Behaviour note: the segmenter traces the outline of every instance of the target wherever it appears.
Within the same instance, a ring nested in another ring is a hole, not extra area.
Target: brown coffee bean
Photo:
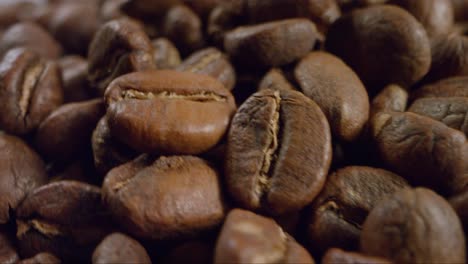
[[[17,263],[20,264],[59,264],[62,262],[57,257],[49,253],[45,252],[37,254],[33,257],[28,259],[24,259]]]
[[[107,175],[103,184],[104,201],[118,223],[129,233],[138,237],[158,240],[184,238],[213,228],[219,225],[224,217],[224,211],[218,173],[202,159],[190,156],[183,156],[161,157],[157,159],[146,156],[141,156],[133,161],[113,169]]]
[[[370,91],[376,92],[388,84],[395,83],[407,88],[419,80],[428,72],[431,61],[431,52],[429,40],[423,26],[408,12],[398,7],[389,5],[377,5],[352,11],[338,20],[330,27],[325,46],[331,52],[342,58],[345,62],[352,67]]]
[[[62,52],[62,49],[60,45],[49,33],[36,23],[28,22],[24,22],[11,25],[3,34],[0,41],[0,55],[2,56],[10,49],[20,47],[25,47],[35,52],[42,57],[49,59],[55,59],[59,58]]]
[[[0,234],[0,262],[6,264],[13,264],[18,263],[19,259],[19,257],[15,249],[6,232],[1,231]]]
[[[88,261],[95,246],[109,233],[112,226],[105,210],[101,204],[101,193],[100,188],[88,184],[72,181],[59,181],[42,186],[30,193],[17,209],[17,236],[20,252],[23,257],[31,257],[42,252],[49,252],[59,257],[65,262]]]
[[[447,201],[430,190],[423,188],[400,190],[390,197],[379,202],[370,213],[364,224],[360,242],[362,251],[366,254],[388,258],[396,263],[465,263],[465,240],[460,222],[456,214]]]
[[[112,233],[105,238],[95,249],[92,258],[92,264],[105,263],[137,263],[146,264],[151,263],[151,259],[143,246],[137,241],[128,236],[121,233]]]
[[[462,224],[463,228],[465,232],[465,238],[468,231],[468,189],[465,189],[460,193],[450,198],[449,201],[451,205],[457,214]]]
[[[181,60],[179,52],[172,42],[165,38],[159,38],[152,41],[152,45],[154,50],[154,58],[155,64],[157,69],[172,69],[176,67],[180,64]]]
[[[24,199],[27,194],[47,182],[47,176],[44,163],[36,153],[31,149],[19,138],[0,132],[0,139],[0,170],[0,193],[2,194],[0,200],[0,224],[4,224],[8,222],[10,218],[10,209],[15,210],[20,202]]]
[[[13,134],[23,135],[33,131],[47,116],[52,111],[62,103],[63,99],[63,95],[59,68],[56,63],[42,59],[32,51],[21,48],[9,50],[0,63],[0,100],[3,102],[0,107],[0,127],[6,131]]]
[[[371,118],[376,114],[380,112],[403,112],[406,110],[408,98],[408,93],[405,89],[398,85],[391,84],[388,85],[375,96],[372,101],[371,106],[371,112],[370,116]]]
[[[420,88],[411,94],[411,98],[416,99],[430,97],[468,97],[468,76],[462,76],[458,77],[455,77],[444,79],[434,83],[426,85]]]
[[[131,72],[155,69],[153,57],[153,49],[150,40],[140,25],[135,21],[125,18],[108,22],[100,27],[94,36],[89,48],[88,55],[88,69],[89,79],[93,87],[97,89],[97,93],[102,95],[110,82],[121,75]]]
[[[82,102],[65,104],[53,111],[40,125],[35,136],[35,143],[39,153],[48,160],[53,161],[68,161],[78,157],[87,151],[91,151],[91,135],[99,120],[105,113],[105,106],[101,99],[96,99]]]
[[[228,215],[223,226],[216,245],[214,263],[314,263],[314,261],[307,251],[290,236],[281,229],[272,219],[257,215],[251,212],[239,209],[233,209]]]
[[[48,5],[47,1],[16,0],[4,0],[0,2],[0,31],[2,31],[14,24],[21,21],[33,21],[39,17],[46,10]]]
[[[239,27],[227,33],[224,40],[224,48],[234,61],[240,64],[255,68],[262,67],[272,67],[284,65],[290,63],[303,56],[312,49],[316,40],[318,35],[315,25],[307,19],[290,19],[266,23],[250,26]]]
[[[123,76],[114,81],[106,91],[105,99],[108,106],[107,115],[112,135],[136,150],[144,152],[158,152],[176,154],[198,154],[206,151],[217,144],[227,131],[230,120],[235,111],[234,99],[228,90],[219,82],[208,76],[184,72],[168,71],[148,71],[140,73],[134,73]]]
[[[326,253],[322,259],[322,264],[334,264],[338,263],[345,264],[391,264],[392,262],[386,259],[375,257],[365,255],[355,252],[350,252],[344,251],[338,248],[330,248]]]
[[[267,89],[254,94],[243,103],[234,117],[229,131],[225,164],[226,181],[229,192],[241,206],[254,210],[266,211],[271,214],[281,214],[300,209],[313,200],[323,187],[331,160],[331,140],[330,129],[325,116],[317,105],[310,99],[296,91]]]
[[[222,52],[215,48],[207,48],[198,51],[194,53],[184,60],[181,65],[179,65],[175,70],[181,71],[190,72],[198,74],[203,74],[208,75],[218,80],[224,85],[226,89],[231,90],[233,89],[236,81],[236,75],[235,71],[233,67],[226,57]]]
[[[351,166],[340,169],[331,174],[328,178],[324,188],[320,194],[313,202],[310,211],[309,221],[307,229],[308,242],[312,248],[323,254],[329,247],[337,247],[349,250],[357,250],[359,245],[359,238],[364,221],[368,214],[378,201],[398,190],[409,187],[405,180],[397,175],[385,170],[370,167],[360,166]]]
[[[282,89],[289,90],[295,90],[295,89],[292,85],[286,78],[282,70],[277,68],[272,68],[269,72],[268,71],[260,82],[258,86],[258,91],[265,90],[265,89],[282,90]]]
[[[377,150],[383,160],[391,169],[407,179],[410,183],[420,186],[427,186],[444,194],[450,194],[461,190],[468,184],[468,145],[465,135],[461,132],[448,127],[437,121],[409,112],[401,113],[378,113],[371,124],[373,137]]]
[[[63,57],[58,61],[62,74],[63,85],[64,101],[65,103],[83,101],[93,98],[92,97],[91,91],[89,83],[87,79],[88,65],[87,60],[80,56],[71,55]]]
[[[320,107],[329,121],[332,132],[338,139],[346,141],[353,141],[360,135],[369,117],[369,99],[365,88],[357,75],[340,59],[331,54],[319,51],[310,53],[299,62],[295,69],[295,77],[304,94],[316,102]]]
[[[163,15],[173,6],[180,3],[180,0],[156,0],[158,1],[150,0],[129,0],[125,1],[121,9],[126,13],[133,17],[144,18],[150,18],[159,17]]]
[[[234,0],[232,1],[223,1],[216,7],[212,11],[208,19],[207,28],[207,33],[213,42],[218,46],[223,46],[224,36],[226,32],[236,27],[239,23],[246,22],[245,11],[245,0]]]

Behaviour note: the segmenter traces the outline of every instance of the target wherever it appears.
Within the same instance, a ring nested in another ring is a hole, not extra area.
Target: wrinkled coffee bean
[[[274,68],[267,72],[260,82],[258,86],[258,91],[265,90],[265,89],[282,90],[282,89],[289,90],[295,90],[295,89],[292,85],[286,78],[283,73],[281,69],[275,68]]]
[[[0,63],[0,100],[3,102],[0,107],[0,127],[6,131],[13,134],[22,135],[29,133],[36,129],[42,121],[52,111],[62,103],[63,99],[63,94],[59,69],[56,63],[42,59],[36,54],[29,50],[21,48],[9,50]]]
[[[371,112],[370,116],[371,118],[376,114],[380,112],[403,112],[406,110],[408,98],[408,93],[405,89],[398,85],[390,84],[378,93],[373,99],[371,105]]]
[[[338,263],[345,264],[370,264],[368,263],[377,264],[391,264],[392,262],[388,260],[381,258],[364,255],[356,252],[347,252],[342,250],[338,248],[330,248],[326,253],[322,259],[322,264],[334,264]]]
[[[227,90],[232,90],[236,81],[236,75],[235,71],[233,67],[230,63],[227,58],[222,52],[215,48],[207,48],[194,53],[184,60],[181,65],[180,65],[175,69],[179,71],[192,72],[192,73],[208,75],[216,79],[222,83]]]
[[[455,77],[444,79],[434,83],[426,85],[418,89],[411,94],[412,99],[416,99],[430,97],[468,97],[468,76],[462,76],[458,77]]]
[[[155,69],[153,57],[153,50],[151,42],[146,34],[138,23],[129,19],[123,18],[108,22],[100,27],[94,36],[89,48],[88,55],[88,73],[91,84],[97,91],[100,95],[104,94],[106,88],[113,80],[121,75],[131,72]]]
[[[356,72],[368,89],[373,92],[379,91],[387,85],[393,83],[398,84],[405,88],[408,88],[423,77],[428,72],[431,62],[431,53],[430,44],[424,28],[413,16],[406,11],[398,7],[389,5],[377,5],[355,10],[337,20],[330,28],[326,40],[326,49],[338,56]]]
[[[7,234],[2,231],[0,233],[0,262],[6,264],[13,264],[18,263],[19,259],[19,257],[12,243],[7,235]]]
[[[63,86],[64,100],[65,103],[83,101],[87,100],[92,98],[92,95],[87,78],[88,65],[87,60],[80,56],[72,56],[74,55],[62,57],[58,62],[62,73]]]
[[[228,215],[223,226],[216,245],[214,263],[315,263],[307,251],[290,236],[286,233],[271,219],[240,209],[234,209]]]
[[[144,247],[137,241],[121,233],[114,233],[107,236],[96,248],[93,254],[92,259],[92,264],[105,263],[137,263],[146,264],[151,263],[150,257],[148,255]]]
[[[27,259],[24,259],[19,262],[19,264],[59,264],[62,262],[57,257],[49,253],[45,252],[44,253],[40,253],[31,258]]]
[[[176,154],[198,154],[206,151],[217,144],[227,131],[230,120],[235,110],[234,99],[228,90],[219,82],[208,76],[184,72],[168,71],[148,71],[146,72],[129,74],[116,79],[108,88],[105,95],[105,99],[108,106],[107,116],[112,135],[136,150],[144,152],[158,152]]]
[[[417,188],[398,191],[390,197],[377,203],[364,223],[360,242],[362,251],[367,254],[388,258],[396,263],[465,263],[465,239],[460,221],[448,202],[430,190],[423,188]]]
[[[267,89],[253,94],[238,110],[232,121],[231,127],[229,131],[225,164],[226,181],[229,192],[238,203],[247,209],[266,211],[273,214],[279,214],[300,209],[313,200],[323,187],[331,161],[331,140],[330,129],[325,116],[315,102],[296,91]]]
[[[295,77],[304,94],[316,102],[323,111],[329,121],[332,132],[338,139],[346,141],[353,141],[360,135],[369,117],[369,99],[365,88],[357,75],[340,59],[326,52],[312,52],[303,58],[298,64],[295,69]]]
[[[179,52],[172,42],[165,38],[159,38],[152,41],[152,44],[154,51],[153,55],[155,64],[157,69],[172,69],[178,66],[181,62],[181,60]]]
[[[121,227],[136,237],[160,240],[181,238],[191,236],[218,226],[224,218],[224,208],[222,195],[219,183],[219,174],[206,162],[199,158],[191,156],[183,156],[161,157],[156,159],[146,156],[141,156],[135,160],[115,168],[108,173],[103,184],[103,192],[105,204]]]

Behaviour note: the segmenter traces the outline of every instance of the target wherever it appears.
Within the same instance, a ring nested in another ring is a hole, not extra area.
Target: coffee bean
[[[123,18],[108,22],[100,27],[94,36],[89,48],[88,57],[89,69],[88,67],[89,80],[98,93],[102,95],[110,82],[121,75],[131,72],[155,69],[153,58],[153,50],[151,42],[139,23],[129,19]]]
[[[331,142],[330,129],[325,117],[320,109],[314,102],[298,92],[286,90],[275,91],[268,89],[253,94],[239,109],[233,119],[229,132],[225,165],[226,181],[228,189],[237,202],[244,207],[254,210],[266,211],[273,214],[279,214],[300,209],[313,200],[323,187],[331,160]]]
[[[229,91],[220,83],[211,77],[191,73],[171,71],[148,71],[148,72],[128,74],[114,81],[106,91],[105,99],[108,106],[107,115],[112,135],[136,150],[144,152],[158,152],[176,154],[198,154],[206,151],[217,144],[227,131],[230,120],[235,110],[235,106],[233,98]]]
[[[342,250],[338,248],[330,248],[327,252],[322,259],[322,264],[331,264],[335,263],[348,264],[367,264],[371,263],[378,264],[391,264],[392,262],[386,259],[375,257],[365,255],[355,252],[347,252]]]
[[[172,42],[165,38],[159,38],[152,41],[152,45],[154,49],[154,58],[155,64],[157,69],[172,69],[176,67],[180,64],[181,60],[179,52]]]
[[[136,263],[147,264],[152,262],[146,251],[144,247],[137,241],[128,236],[121,233],[112,233],[105,238],[96,248],[93,254],[92,259],[92,264],[105,263]]]
[[[295,77],[304,94],[316,102],[326,115],[333,133],[338,139],[346,141],[353,141],[360,135],[369,117],[369,99],[365,88],[357,75],[340,59],[326,52],[312,52],[303,58],[298,64],[295,69]]]
[[[0,63],[0,100],[3,102],[0,107],[0,127],[6,131],[13,134],[23,135],[31,132],[36,129],[46,116],[63,102],[63,95],[59,68],[56,63],[42,59],[36,54],[29,50],[21,48],[9,50]]]
[[[449,201],[451,205],[457,214],[462,224],[463,228],[465,232],[465,237],[466,239],[466,234],[468,230],[468,192],[466,188],[465,190],[454,196],[450,197]]]
[[[257,215],[251,212],[239,209],[234,209],[228,215],[223,226],[216,245],[214,263],[310,263],[314,263],[314,261],[307,251],[301,246],[290,236],[281,229],[272,219]]]
[[[468,97],[468,76],[462,76],[458,77],[455,77],[444,79],[434,83],[426,85],[417,90],[411,94],[412,99],[416,99],[430,97]]]
[[[24,259],[17,263],[22,264],[59,264],[62,262],[57,257],[49,253],[45,252],[37,254],[33,257],[28,259]]]
[[[360,242],[363,253],[387,258],[397,263],[465,263],[465,240],[460,222],[456,214],[447,201],[430,190],[423,188],[400,190],[386,199],[379,202],[370,213],[364,224]]]
[[[13,245],[13,244],[6,233],[6,232],[1,231],[0,234],[0,261],[1,263],[10,264],[18,263],[19,259],[19,257]]]
[[[394,84],[390,84],[378,93],[373,99],[371,105],[371,115],[370,113],[371,118],[376,114],[380,112],[403,112],[406,110],[408,98],[408,94],[406,90],[400,86]]]
[[[155,159],[148,156],[141,156],[135,160],[113,169],[107,175],[103,184],[103,192],[105,204],[121,227],[136,237],[158,240],[184,238],[212,229],[218,226],[224,217],[224,211],[218,173],[202,159],[190,156],[182,156],[162,157]]]
[[[295,90],[291,83],[286,79],[282,70],[277,68],[273,68],[268,72],[265,75],[258,85],[258,91],[265,90],[265,89],[282,90],[282,89],[287,90]]]
[[[329,247],[337,247],[350,250],[358,250],[359,238],[364,221],[368,214],[374,207],[378,201],[395,192],[401,189],[409,187],[405,180],[397,175],[385,170],[376,168],[361,166],[350,166],[338,170],[330,175],[322,191],[312,204],[310,211],[309,221],[307,231],[309,243],[312,249],[323,254]]]
[[[88,64],[86,59],[80,56],[71,55],[63,57],[58,61],[62,74],[63,85],[64,101],[65,103],[83,101],[87,100],[92,98],[92,95],[89,83],[87,79]]]

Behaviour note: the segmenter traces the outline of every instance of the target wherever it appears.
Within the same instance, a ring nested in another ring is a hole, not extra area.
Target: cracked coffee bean
[[[128,236],[121,233],[114,233],[107,236],[96,248],[93,254],[92,259],[92,263],[95,264],[104,263],[102,264],[111,263],[131,263],[150,264],[151,260],[146,251],[144,247],[137,241]]]

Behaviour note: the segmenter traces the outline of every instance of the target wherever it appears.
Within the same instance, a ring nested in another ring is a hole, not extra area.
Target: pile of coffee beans
[[[350,263],[466,263],[468,223],[468,0],[0,0],[0,263],[44,264],[67,263],[194,263],[198,264],[247,263]]]

